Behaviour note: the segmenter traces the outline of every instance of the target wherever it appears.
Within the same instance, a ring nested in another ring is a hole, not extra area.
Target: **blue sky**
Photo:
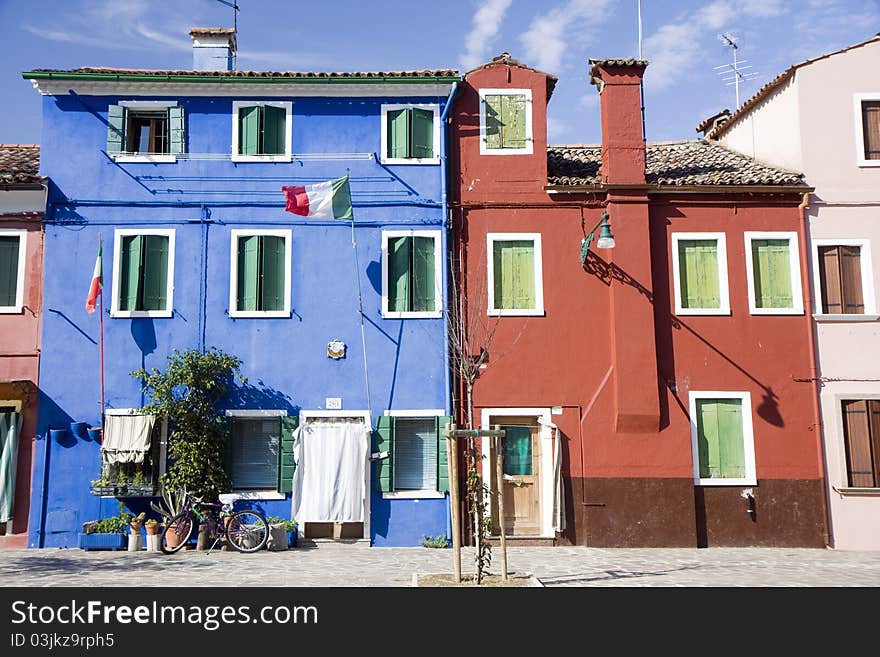
[[[379,70],[425,68],[458,68],[464,72],[505,50],[524,63],[556,75],[559,79],[549,112],[550,143],[598,143],[600,139],[598,95],[587,81],[587,58],[632,57],[638,53],[636,0],[336,0],[329,2],[290,0],[239,0],[239,69],[270,70]],[[730,49],[723,46],[717,36],[724,31],[738,36],[740,57],[759,75],[741,87],[741,101],[793,63],[860,42],[880,32],[880,0],[642,0],[643,56],[651,62],[646,73],[646,116],[648,140],[693,139],[698,121],[722,108],[735,106],[734,90],[721,80],[713,68],[731,61]],[[0,65],[0,143],[40,143],[40,105],[38,93],[20,75],[25,69],[91,66],[186,69],[191,67],[190,26],[230,26],[232,10],[215,0],[0,0],[0,33],[5,52]]]

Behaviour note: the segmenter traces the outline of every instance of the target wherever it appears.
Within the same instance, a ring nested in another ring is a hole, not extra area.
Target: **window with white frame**
[[[232,160],[240,162],[255,161],[269,161],[290,162],[292,152],[292,101],[233,101],[232,122]]]
[[[428,230],[411,230],[407,231],[382,231],[382,308],[383,318],[428,318],[441,316],[442,254],[440,236],[440,231]]]
[[[840,401],[843,424],[843,430],[846,461],[847,486],[857,488],[880,488],[880,399],[844,399]]]
[[[175,162],[177,156],[186,152],[186,126],[184,109],[175,101],[127,100],[108,107],[108,127],[106,152],[120,162]]]
[[[380,161],[386,164],[439,164],[440,135],[439,104],[386,104],[381,106],[381,140]]]
[[[114,257],[111,316],[120,317],[171,317],[173,313],[173,289],[175,229],[117,229],[114,238]]]
[[[487,89],[479,90],[480,122],[480,154],[513,155],[533,153],[532,97],[530,89]]]
[[[695,484],[700,485],[756,485],[754,446],[750,392],[700,392],[690,391],[689,396],[689,407]]]
[[[378,418],[376,433],[377,457],[375,461],[377,489],[387,497],[442,497],[448,490],[448,463],[444,433],[445,425],[452,422],[451,417],[443,415],[441,410],[427,410],[399,411],[391,410]]]
[[[730,315],[726,246],[725,233],[707,233],[673,233],[671,237],[675,311],[678,315]]]
[[[23,229],[0,229],[0,313],[21,313],[23,308],[25,261],[26,263],[26,241],[27,231]]]
[[[488,289],[488,314],[500,316],[511,315],[544,315],[541,235],[537,233],[489,233],[487,237]]]
[[[247,492],[286,493],[291,492],[295,466],[293,450],[294,432],[298,424],[298,417],[288,415],[285,410],[227,410],[225,420],[226,440],[224,454],[226,472],[230,482],[230,489],[235,492]]]
[[[877,318],[875,305],[870,248],[870,242],[865,239],[813,239],[813,253],[815,296],[817,300],[817,319],[841,319],[860,320]]]
[[[857,150],[857,162],[859,166],[880,166],[880,92],[854,94],[854,112],[855,134]]]
[[[749,305],[751,314],[803,314],[803,303],[799,263],[797,234],[793,232],[754,232],[748,231],[744,233]]]
[[[292,231],[288,229],[275,230],[231,230],[229,316],[234,317],[290,317],[290,311]]]

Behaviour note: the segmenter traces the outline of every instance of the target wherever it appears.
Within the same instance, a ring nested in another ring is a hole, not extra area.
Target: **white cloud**
[[[735,15],[733,7],[731,3],[725,0],[719,0],[701,9],[697,14],[697,22],[703,24],[708,28],[717,30],[725,26]]]
[[[489,49],[498,33],[503,19],[513,0],[485,0],[473,16],[472,29],[465,39],[465,51],[459,58],[462,69],[469,70],[487,62]]]
[[[527,31],[518,37],[526,50],[524,60],[527,64],[551,73],[560,69],[565,52],[574,44],[583,44],[589,41],[593,34],[595,27],[610,16],[609,9],[614,0],[569,0],[566,4],[560,5],[534,18]]]

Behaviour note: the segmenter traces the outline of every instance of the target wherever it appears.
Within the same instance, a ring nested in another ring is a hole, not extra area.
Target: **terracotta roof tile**
[[[39,174],[39,146],[31,144],[0,144],[0,183],[7,184],[17,184],[38,183],[43,179]]]
[[[136,75],[157,76],[184,76],[202,77],[206,76],[225,77],[258,78],[374,78],[390,77],[397,78],[420,77],[457,77],[459,72],[455,69],[431,69],[399,71],[353,72],[313,72],[291,71],[236,71],[168,70],[140,69],[102,67],[82,67],[75,69],[66,70],[54,69],[36,69],[30,72],[47,73],[102,74]]]
[[[699,140],[676,142],[649,143],[647,147],[646,180],[649,185],[667,186],[805,185],[804,175],[764,165],[712,142]],[[548,146],[548,184],[566,186],[600,185],[601,146],[576,145],[572,146]]]
[[[556,76],[534,68],[524,64],[511,56],[509,52],[505,51],[488,62],[466,72],[464,75],[492,66],[501,64],[502,65],[514,66],[535,72],[547,77],[547,100],[549,102],[558,80]]]

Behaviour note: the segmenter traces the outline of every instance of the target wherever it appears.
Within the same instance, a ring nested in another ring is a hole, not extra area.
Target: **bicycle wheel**
[[[162,552],[166,554],[173,554],[181,550],[186,545],[189,540],[194,528],[194,522],[191,516],[185,513],[180,513],[169,521],[166,524],[160,536],[160,547]]]
[[[269,531],[268,524],[264,516],[258,512],[250,510],[242,510],[234,513],[228,518],[226,525],[226,537],[229,545],[234,549],[240,552],[249,553],[257,551],[267,543]]]

